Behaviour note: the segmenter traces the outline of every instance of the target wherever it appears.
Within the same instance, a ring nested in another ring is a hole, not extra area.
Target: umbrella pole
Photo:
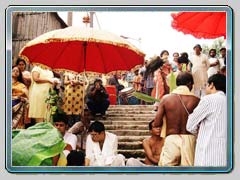
[[[87,49],[87,43],[85,40],[83,43],[83,48],[84,52],[83,57],[84,55],[84,73],[86,69],[86,57],[87,53],[86,55]]]
[[[88,87],[89,83],[89,82],[87,78],[86,71],[86,57],[87,53],[86,55],[87,51],[87,43],[85,40],[83,43],[83,52],[84,50],[83,54],[84,58],[82,59],[84,59],[84,63],[83,74],[84,78],[87,83],[85,85],[85,91],[87,87]]]
[[[87,82],[86,87],[88,86],[89,82],[87,78],[86,71],[86,63],[87,49],[87,41],[84,41],[83,44],[83,48],[84,52],[83,57],[84,55],[84,66],[83,71],[84,77],[86,81]]]

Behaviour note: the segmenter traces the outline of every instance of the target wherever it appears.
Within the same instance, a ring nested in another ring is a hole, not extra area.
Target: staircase
[[[142,144],[142,140],[150,136],[149,131],[148,125],[150,121],[154,119],[155,115],[152,111],[153,107],[152,105],[111,105],[106,112],[107,116],[106,120],[99,119],[99,121],[103,122],[107,131],[116,134],[118,137],[118,153],[123,154],[127,158],[133,157],[136,158],[143,159],[145,156]]]

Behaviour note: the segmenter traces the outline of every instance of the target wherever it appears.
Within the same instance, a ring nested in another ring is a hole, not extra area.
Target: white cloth
[[[100,147],[99,142],[94,142],[91,137],[91,135],[89,135],[87,136],[86,145],[86,158],[90,160],[90,166],[124,166],[125,164],[125,157],[122,155],[117,155],[118,140],[116,135],[112,133],[108,132],[105,132],[105,138],[102,149],[101,151]]]
[[[146,72],[146,67],[144,66],[139,69],[139,75],[141,72],[144,73]]]
[[[71,145],[72,149],[72,150],[76,150],[77,142],[77,136],[71,133],[67,132],[66,131],[63,138],[65,143]],[[64,150],[63,152],[65,156],[66,158],[67,156],[70,152],[69,150]]]
[[[126,166],[141,166],[139,167],[144,166],[150,166],[148,165],[147,165],[142,162],[138,159],[133,158],[129,158],[126,163]]]
[[[224,62],[224,58],[220,57],[222,58],[219,58],[220,69],[225,66],[226,66]]]
[[[194,81],[194,92],[197,92],[203,90],[201,89],[205,90],[207,84],[208,76],[207,71],[210,65],[210,64],[206,55],[204,54],[200,54],[199,56],[195,55],[193,55],[191,59],[192,67],[192,73]],[[194,94],[198,96],[200,95],[198,94]]]
[[[207,70],[208,76],[209,77],[213,75],[216,74],[220,71],[220,65],[218,64],[215,66],[209,67],[208,72]],[[210,64],[215,63],[220,61],[218,59],[214,57],[215,58],[209,58],[209,62]]]
[[[120,79],[119,82],[120,84],[124,86],[124,88],[127,88],[128,86],[128,82],[125,80]]]
[[[227,158],[227,102],[225,94],[221,91],[218,91],[217,93],[204,96],[200,101],[199,105],[194,109],[193,113],[189,115],[188,121],[186,127],[188,131],[194,134],[198,134],[195,152],[195,157],[194,166],[226,166]]]

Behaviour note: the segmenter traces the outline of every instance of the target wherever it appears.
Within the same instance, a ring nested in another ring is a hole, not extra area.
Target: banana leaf
[[[186,64],[183,64],[182,67],[182,72],[186,72],[187,67]]]
[[[52,157],[56,156],[62,152],[66,145],[63,140],[62,136],[58,130],[52,125],[50,123],[42,122],[21,131],[17,133],[17,132],[13,133],[15,134],[12,140],[12,165],[15,166],[52,166]]]
[[[160,102],[160,99],[156,99],[150,96],[143,93],[138,92],[134,92],[133,95],[135,97],[138,99],[142,100],[146,102]]]
[[[176,87],[176,77],[173,72],[171,72],[169,80],[169,84],[170,92],[172,92],[175,88],[176,90],[177,85]]]

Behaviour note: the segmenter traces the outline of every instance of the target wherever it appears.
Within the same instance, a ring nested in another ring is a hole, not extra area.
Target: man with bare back
[[[195,108],[198,104],[200,99],[190,92],[192,89],[193,83],[193,79],[192,74],[185,72],[179,74],[176,80],[177,88],[169,94],[164,96],[161,100],[158,109],[154,122],[153,126],[158,127],[162,127],[163,123],[164,115],[166,119],[166,136],[163,148],[161,153],[160,158],[158,165],[161,166],[193,166],[194,160],[195,145],[196,141],[196,137],[188,132],[186,129],[187,120],[190,113],[192,113]]]

